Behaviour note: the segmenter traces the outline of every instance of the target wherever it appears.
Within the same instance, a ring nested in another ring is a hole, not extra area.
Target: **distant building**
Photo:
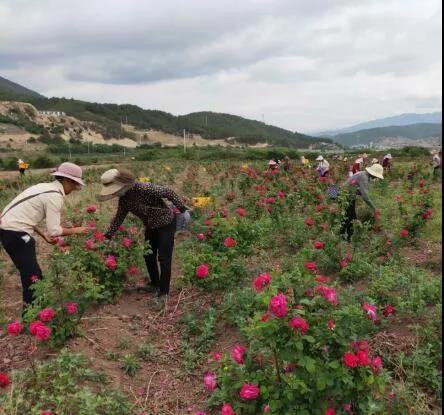
[[[66,116],[66,113],[61,111],[39,111],[39,114],[47,116]]]

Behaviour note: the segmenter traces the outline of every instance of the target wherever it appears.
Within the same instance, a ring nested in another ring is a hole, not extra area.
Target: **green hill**
[[[322,139],[308,136],[256,121],[228,114],[208,112],[195,113],[182,116],[175,116],[166,112],[155,110],[146,110],[134,105],[127,104],[123,105],[92,103],[78,100],[61,98],[31,98],[26,100],[34,105],[40,110],[53,110],[62,111],[83,121],[91,121],[105,127],[108,136],[119,137],[121,133],[120,123],[124,122],[140,129],[152,129],[159,130],[172,134],[182,135],[183,130],[193,134],[198,134],[207,139],[217,138],[221,139],[234,138],[237,143],[253,144],[263,142],[276,145],[305,148],[312,144],[325,142],[329,143],[333,142],[330,138]]]
[[[306,148],[312,144],[327,143],[333,143],[330,138],[317,138],[287,130],[260,122],[228,114],[209,112],[194,113],[182,116],[175,116],[166,112],[155,110],[146,110],[134,105],[127,104],[123,105],[94,103],[79,100],[62,98],[48,98],[8,80],[0,76],[0,101],[19,101],[31,103],[39,110],[48,110],[61,111],[82,121],[95,122],[105,137],[114,137],[118,138],[122,136],[121,122],[129,124],[143,130],[153,129],[172,134],[182,135],[184,129],[189,133],[201,135],[205,139],[233,139],[236,143],[251,144],[262,143],[299,148]]]
[[[333,138],[335,142],[348,147],[355,145],[367,145],[371,142],[376,143],[382,139],[391,138],[399,138],[415,140],[428,139],[428,138],[437,137],[442,139],[442,124],[421,123],[404,126],[395,126],[367,129],[349,133],[335,135]]]
[[[32,97],[39,97],[43,98],[42,95],[34,91],[24,87],[18,84],[8,80],[0,76],[0,100],[16,100],[16,101],[29,99],[27,98]]]

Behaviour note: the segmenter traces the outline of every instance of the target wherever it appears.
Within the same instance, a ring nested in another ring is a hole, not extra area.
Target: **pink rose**
[[[235,345],[232,350],[231,352],[231,356],[236,363],[239,364],[244,364],[245,360],[245,358],[246,348],[242,345]]]
[[[330,330],[334,330],[336,326],[336,324],[334,320],[328,320],[327,325],[327,326]]]
[[[203,233],[199,233],[198,235],[197,233],[197,239],[201,241],[205,239],[205,237]]]
[[[358,365],[359,360],[357,356],[355,354],[348,352],[344,354],[344,361],[346,366],[352,368],[356,368]]]
[[[383,315],[386,317],[390,316],[390,315],[395,313],[396,310],[395,309],[392,305],[387,305],[383,310]]]
[[[383,365],[382,358],[378,356],[374,358],[373,358],[371,362],[371,367],[374,374],[379,374],[382,369]]]
[[[16,336],[20,334],[23,331],[24,327],[22,323],[15,321],[17,322],[10,323],[7,327],[7,329],[8,335],[12,336]]]
[[[308,329],[309,329],[309,325],[306,321],[305,319],[296,316],[291,319],[289,324],[294,330],[299,332],[302,336],[305,336]]]
[[[409,232],[408,230],[404,228],[404,229],[401,230],[400,233],[401,238],[407,238],[409,236]]]
[[[315,264],[314,263],[309,261],[310,262],[306,262],[305,267],[307,270],[312,271],[316,271],[317,268]]]
[[[264,288],[268,287],[271,282],[271,277],[270,275],[266,273],[262,273],[254,280],[253,285],[256,291],[260,293]]]
[[[39,281],[39,277],[36,275],[32,275],[31,278],[31,282],[34,283],[38,281]]]
[[[10,382],[10,378],[9,377],[6,373],[0,372],[0,387],[1,389],[5,389],[9,386]]]
[[[224,403],[222,407],[221,414],[222,415],[236,415],[231,405],[227,403]]]
[[[358,365],[361,366],[369,366],[370,364],[370,360],[368,354],[368,350],[360,350],[356,355],[358,359]]]
[[[288,311],[287,306],[287,302],[286,298],[284,294],[281,293],[277,295],[272,297],[269,304],[271,312],[272,312],[274,316],[279,317],[284,317],[287,315]]]
[[[133,276],[137,274],[138,272],[138,267],[134,265],[133,265],[128,268],[127,273],[128,275]]]
[[[215,390],[217,387],[217,380],[216,375],[212,372],[208,372],[204,377],[204,385],[207,390],[211,392]]]
[[[86,208],[86,212],[89,213],[95,213],[97,210],[97,205],[93,204],[91,205],[90,205]]]
[[[39,320],[35,321],[34,321],[29,324],[29,331],[31,335],[36,335],[36,331],[37,327],[44,325],[44,323]]]
[[[325,412],[325,415],[335,415],[336,413],[335,409],[330,407],[331,408],[327,408]]]
[[[39,341],[45,341],[49,339],[51,335],[51,329],[48,327],[42,324],[35,327],[35,335]]]
[[[247,213],[245,209],[243,208],[239,208],[235,209],[236,213],[241,217],[245,217]]]
[[[206,264],[200,264],[196,269],[195,273],[198,278],[203,279],[209,276],[209,266]]]
[[[102,242],[106,240],[106,238],[104,234],[100,232],[95,232],[93,235],[94,239],[99,242]]]
[[[313,243],[313,247],[318,250],[320,250],[324,248],[325,244],[321,241],[316,241]]]
[[[65,308],[68,314],[71,315],[76,314],[78,310],[78,307],[77,303],[74,302],[70,302],[66,304]]]
[[[236,245],[236,241],[231,237],[227,237],[224,242],[225,247],[230,248],[235,247]]]
[[[280,190],[277,194],[277,195],[279,199],[283,199],[285,197],[285,193],[281,191]]]
[[[368,317],[374,322],[376,322],[378,318],[377,315],[377,309],[375,305],[372,305],[368,303],[364,303],[362,306],[363,310],[367,313]]]
[[[240,397],[244,400],[248,401],[257,399],[258,398],[260,394],[260,390],[258,386],[257,385],[249,384],[244,384],[241,389],[240,393]]]
[[[314,223],[314,220],[310,217],[306,219],[305,224],[310,227],[314,225],[315,221]]]
[[[131,247],[132,241],[131,239],[124,237],[126,238],[123,238],[122,242],[122,246],[127,249],[129,249]]]
[[[105,262],[106,267],[110,269],[114,269],[117,268],[117,262],[115,257],[109,254]]]
[[[55,310],[54,310],[50,307],[49,307],[40,311],[38,314],[39,317],[42,322],[49,322],[53,320],[56,314]]]
[[[93,241],[95,240],[89,239],[85,242],[86,249],[92,251],[90,250],[94,250],[95,246],[94,245],[95,242]]]

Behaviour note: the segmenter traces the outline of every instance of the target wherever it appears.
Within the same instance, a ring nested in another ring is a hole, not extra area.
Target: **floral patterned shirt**
[[[126,192],[125,195],[119,198],[118,210],[106,234],[108,238],[112,236],[123,222],[128,213],[132,213],[136,216],[141,219],[147,229],[154,229],[171,224],[175,216],[172,210],[163,199],[167,199],[183,213],[188,209],[176,193],[172,190],[168,188],[150,183],[140,183],[138,182]]]

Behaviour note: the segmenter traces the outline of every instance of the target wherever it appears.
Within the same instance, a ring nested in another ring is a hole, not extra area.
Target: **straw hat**
[[[316,159],[316,161],[323,161],[324,159],[322,155],[319,155]]]
[[[392,159],[392,155],[390,153],[388,154],[383,158],[389,159]]]
[[[382,179],[384,179],[383,174],[383,168],[380,164],[376,163],[377,164],[373,164],[371,167],[367,167],[366,170],[369,174],[375,177]]]
[[[123,183],[118,181],[119,171],[116,169],[111,169],[103,173],[100,179],[102,186],[101,193],[100,191],[100,196],[103,197],[114,195],[124,188],[128,187],[128,183]]]
[[[268,163],[269,166],[272,166],[277,165],[276,161],[272,160],[271,159]]]
[[[373,163],[371,164],[375,164],[380,162],[379,161],[377,158],[373,158],[371,162]]]
[[[67,162],[63,162],[65,163],[60,164],[52,174],[51,172],[51,176],[64,177],[69,179],[83,186],[85,185],[82,179],[82,171],[81,167],[73,163]]]

